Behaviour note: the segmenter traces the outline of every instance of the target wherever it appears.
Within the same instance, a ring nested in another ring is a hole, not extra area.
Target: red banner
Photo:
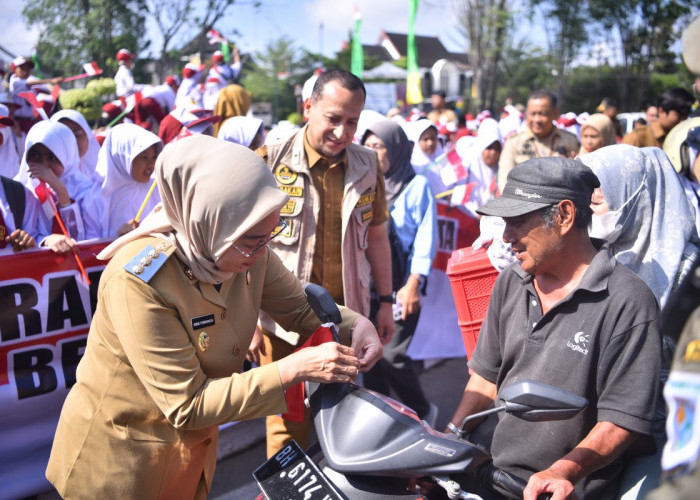
[[[0,256],[0,454],[3,458],[0,468],[1,498],[19,498],[46,491],[50,486],[44,478],[44,472],[60,411],[67,392],[74,383],[78,363],[83,354],[89,327],[96,304],[99,281],[106,262],[97,260],[95,255],[111,241],[104,240],[80,244],[79,254],[92,284],[86,284],[72,254],[59,255],[45,249]]]

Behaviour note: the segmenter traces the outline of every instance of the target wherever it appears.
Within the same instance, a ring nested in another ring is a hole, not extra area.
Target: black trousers
[[[377,362],[373,368],[363,376],[364,385],[371,390],[390,396],[392,389],[399,400],[414,410],[420,418],[425,418],[429,411],[430,405],[421,388],[419,379],[415,370],[413,360],[407,355],[407,351],[413,338],[420,314],[420,310],[406,318],[395,322],[395,331],[390,342],[385,345],[383,358]],[[370,317],[374,321],[378,307],[378,303],[372,300]]]

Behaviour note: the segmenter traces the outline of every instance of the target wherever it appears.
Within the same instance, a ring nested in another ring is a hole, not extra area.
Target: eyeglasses
[[[387,149],[385,145],[377,143],[365,143],[364,146],[377,152],[382,151]]]
[[[249,258],[257,252],[268,245],[271,240],[278,236],[290,226],[287,221],[281,218],[277,226],[268,238],[260,242],[254,247],[247,251],[240,248],[234,243],[231,246],[235,249],[242,255],[247,258]]]

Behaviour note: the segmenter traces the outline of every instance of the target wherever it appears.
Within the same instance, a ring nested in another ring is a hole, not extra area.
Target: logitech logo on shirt
[[[574,336],[573,341],[567,341],[567,346],[574,351],[578,352],[584,355],[587,355],[589,351],[588,349],[589,335],[585,334],[582,332],[577,332]]]

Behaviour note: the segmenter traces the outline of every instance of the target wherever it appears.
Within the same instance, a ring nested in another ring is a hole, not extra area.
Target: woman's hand
[[[278,369],[283,387],[288,388],[300,382],[309,381],[321,383],[339,382],[343,383],[352,382],[359,372],[360,363],[354,353],[354,349],[335,342],[328,342],[317,346],[301,349],[278,361]]]
[[[263,337],[264,334],[260,325],[257,325],[250,345],[246,354],[246,359],[250,362],[260,366],[260,360],[262,356],[266,355],[266,351]]]
[[[132,219],[122,225],[118,230],[118,236],[122,236],[135,229],[139,226],[139,223],[134,219]]]
[[[28,166],[28,170],[30,177],[42,180],[50,186],[58,196],[60,206],[63,207],[70,205],[71,201],[66,188],[64,184],[51,168],[42,164],[34,163],[30,163]]]
[[[352,331],[352,347],[359,360],[359,371],[366,372],[370,370],[378,360],[382,358],[383,352],[382,343],[374,326],[370,320],[363,316],[359,316],[353,324]]]
[[[74,248],[77,249],[77,242],[73,239],[61,234],[52,234],[45,238],[42,243],[42,246],[47,247],[54,252],[60,254],[66,253],[72,251]]]
[[[8,244],[12,245],[14,252],[19,252],[36,246],[35,239],[25,231],[20,229],[16,229],[16,230],[6,237],[5,240]]]
[[[402,288],[397,291],[396,298],[402,303],[402,312],[401,319],[405,321],[408,316],[417,312],[420,307],[420,281],[417,275],[411,274]]]

